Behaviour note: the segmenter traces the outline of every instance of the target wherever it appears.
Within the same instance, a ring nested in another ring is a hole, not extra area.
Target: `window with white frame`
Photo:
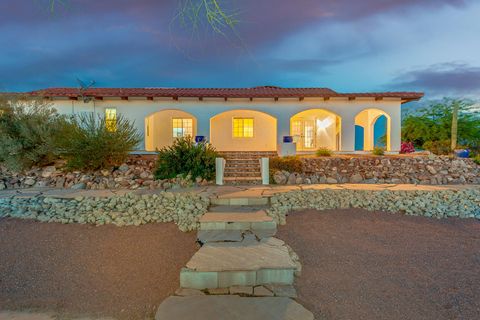
[[[192,137],[193,135],[193,119],[189,118],[173,118],[172,120],[173,136],[175,138],[187,137],[188,136]]]

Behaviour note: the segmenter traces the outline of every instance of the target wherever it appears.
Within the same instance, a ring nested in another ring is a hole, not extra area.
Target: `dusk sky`
[[[68,7],[57,7],[55,14],[49,14],[46,8],[48,0],[0,0],[0,91],[23,91],[50,87],[77,86],[76,77],[86,81],[95,80],[98,87],[247,87],[265,85],[300,87],[328,87],[341,92],[404,90],[425,91],[428,98],[448,96],[480,97],[480,0],[473,0],[258,0],[222,1],[238,11],[237,37],[231,35],[227,38],[203,28],[193,36],[174,19],[178,5],[177,0],[68,0]]]

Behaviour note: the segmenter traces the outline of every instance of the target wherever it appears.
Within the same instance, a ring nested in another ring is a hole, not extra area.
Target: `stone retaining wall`
[[[361,156],[355,157],[335,156],[333,157],[308,157],[300,158],[302,162],[303,172],[299,173],[293,173],[285,171],[276,171],[273,176],[275,183],[280,184],[355,183],[381,183],[404,184],[430,184],[434,185],[455,184],[480,184],[480,166],[474,163],[472,159],[451,158],[447,156],[414,156],[410,157],[394,156]]]
[[[126,163],[116,168],[107,169],[88,172],[75,171],[69,172],[62,170],[63,164],[60,163],[55,166],[48,166],[41,168],[34,168],[25,172],[19,173],[10,172],[4,168],[0,167],[0,190],[5,189],[11,189],[35,187],[44,187],[63,188],[100,190],[107,189],[161,189],[165,190],[170,188],[190,186],[194,184],[201,185],[207,184],[207,181],[202,180],[198,180],[194,183],[186,179],[178,178],[167,180],[154,180],[155,157],[139,157],[131,156]]]
[[[319,210],[332,209],[360,208],[372,211],[376,210],[413,215],[441,218],[448,217],[473,218],[480,219],[480,189],[450,190],[420,191],[397,191],[383,190],[379,191],[369,190],[351,190],[345,189],[339,190],[326,189],[318,190],[293,191],[276,195],[271,198],[271,207],[266,211],[280,224],[286,224],[286,214],[292,211],[304,209],[315,209]]]
[[[45,222],[76,223],[87,223],[99,225],[108,224],[114,224],[118,226],[137,225],[159,222],[175,222],[182,231],[196,230],[199,217],[205,213],[210,203],[209,199],[192,193],[159,192],[158,194],[146,195],[139,195],[129,194],[102,198],[94,197],[76,197],[72,199],[39,196],[35,197],[16,197],[0,198],[0,218],[7,217],[26,219],[34,219]]]

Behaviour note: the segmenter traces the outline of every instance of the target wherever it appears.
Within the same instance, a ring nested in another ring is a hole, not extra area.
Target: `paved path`
[[[402,190],[410,191],[421,190],[429,191],[442,190],[451,190],[480,189],[480,185],[424,185],[402,184],[314,184],[310,185],[296,185],[240,186],[210,186],[175,189],[167,190],[171,192],[183,193],[190,192],[213,198],[219,198],[268,197],[278,193],[283,193],[291,191],[308,190],[320,190],[329,189],[340,190],[344,189],[353,190],[393,190],[397,191]],[[0,198],[5,197],[16,196],[20,197],[49,196],[63,198],[73,198],[78,196],[91,197],[108,197],[122,195],[129,193],[140,194],[153,194],[163,192],[162,190],[148,190],[144,189],[140,190],[118,189],[91,190],[58,189],[48,188],[30,188],[26,189],[12,189],[0,191]]]

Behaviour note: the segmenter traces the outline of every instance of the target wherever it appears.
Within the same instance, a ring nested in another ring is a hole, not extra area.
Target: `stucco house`
[[[87,112],[104,113],[111,122],[119,113],[134,121],[139,131],[144,137],[143,141],[138,147],[138,152],[151,152],[171,144],[176,138],[188,135],[193,136],[202,136],[212,143],[217,150],[227,152],[233,151],[282,152],[286,145],[284,136],[292,136],[295,143],[296,154],[312,152],[323,146],[336,152],[347,153],[372,150],[380,134],[386,151],[394,153],[400,151],[401,135],[401,107],[403,103],[420,99],[424,93],[412,92],[339,93],[327,88],[284,88],[272,86],[262,86],[250,88],[93,88],[82,90],[75,88],[53,88],[35,91],[29,94],[38,95],[50,100],[59,113],[68,114]]]

